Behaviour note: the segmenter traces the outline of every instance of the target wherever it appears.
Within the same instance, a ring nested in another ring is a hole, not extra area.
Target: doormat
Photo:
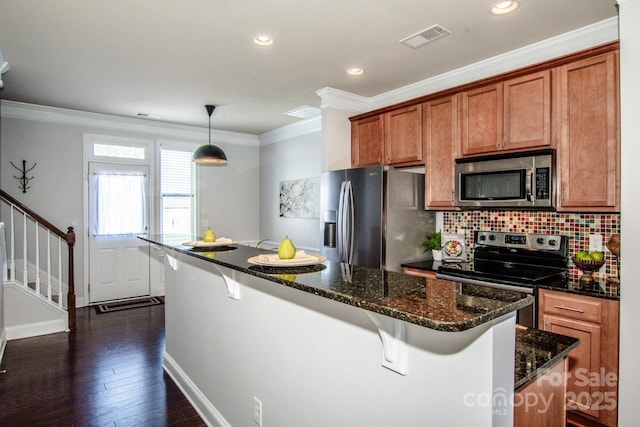
[[[100,314],[136,308],[145,307],[164,304],[164,297],[143,297],[145,298],[130,299],[132,300],[114,302],[110,303],[99,304],[95,306],[96,313]]]

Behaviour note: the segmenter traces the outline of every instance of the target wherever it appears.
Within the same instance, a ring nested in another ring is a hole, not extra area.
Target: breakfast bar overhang
[[[285,271],[251,264],[246,260],[267,251],[241,245],[204,252],[183,246],[179,237],[155,236],[143,238],[164,251],[166,296],[166,349],[163,366],[209,424],[224,426],[257,426],[256,416],[264,426],[428,426],[463,425],[486,426],[510,426],[513,422],[515,311],[533,301],[525,294],[330,262]],[[254,414],[255,398],[260,402],[260,414]]]

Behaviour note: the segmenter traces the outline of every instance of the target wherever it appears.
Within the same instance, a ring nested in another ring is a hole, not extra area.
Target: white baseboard
[[[231,427],[231,425],[204,395],[177,363],[169,354],[165,352],[163,360],[163,367],[165,371],[173,380],[178,387],[189,401],[200,416],[208,426],[225,427]]]
[[[0,333],[0,363],[2,363],[3,357],[7,341],[5,328]]]
[[[6,327],[6,334],[7,340],[13,340],[38,336],[54,333],[63,332],[67,330],[67,325],[65,319],[60,319],[56,320],[53,320]]]

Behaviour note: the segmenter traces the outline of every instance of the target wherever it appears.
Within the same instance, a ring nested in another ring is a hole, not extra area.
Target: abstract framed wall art
[[[307,178],[283,181],[280,182],[280,217],[291,218],[319,218],[320,181],[320,177]]]

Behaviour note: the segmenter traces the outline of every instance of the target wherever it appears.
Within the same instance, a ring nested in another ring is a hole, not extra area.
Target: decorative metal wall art
[[[29,181],[35,178],[34,176],[28,177],[27,173],[34,169],[38,163],[34,163],[34,165],[29,168],[26,167],[26,160],[22,160],[22,168],[17,167],[13,162],[9,162],[13,167],[21,173],[21,176],[17,176],[13,175],[14,178],[18,179],[19,183],[19,187],[23,193],[27,192],[26,190],[30,188]]]

